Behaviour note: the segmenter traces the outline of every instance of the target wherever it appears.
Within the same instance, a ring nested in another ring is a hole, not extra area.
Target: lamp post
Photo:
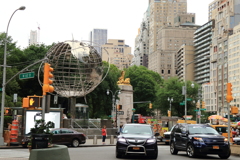
[[[0,145],[4,145],[3,134],[4,117],[4,113],[5,99],[5,94],[6,72],[7,63],[6,65],[7,46],[7,42],[8,30],[10,22],[12,18],[16,11],[21,10],[25,10],[25,6],[21,6],[21,7],[15,10],[11,16],[8,23],[6,32],[5,36],[4,45],[4,59],[3,70],[3,74],[2,91],[2,95],[1,112],[1,118],[0,135]]]
[[[117,106],[115,109],[116,102],[116,98],[115,100],[116,94],[121,94],[121,90],[116,90],[114,94],[113,93],[111,90],[107,89],[107,92],[106,92],[108,96],[110,92],[112,95],[112,117],[113,119],[114,111],[116,112],[116,125],[118,129],[117,122]]]
[[[170,118],[172,114],[171,113],[171,102],[173,102],[173,98],[169,98],[168,96],[168,100],[170,103]]]

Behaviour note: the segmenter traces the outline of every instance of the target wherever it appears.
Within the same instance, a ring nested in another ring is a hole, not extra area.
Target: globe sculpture
[[[49,49],[46,55],[47,61],[51,66],[55,70],[53,71],[54,79],[54,84],[53,82],[54,91],[58,94],[64,97],[82,97],[93,91],[103,80],[103,66],[101,57],[98,53],[96,49],[87,42],[73,41],[67,41],[58,43]]]

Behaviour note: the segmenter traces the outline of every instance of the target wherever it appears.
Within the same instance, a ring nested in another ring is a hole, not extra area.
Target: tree
[[[133,96],[134,98],[134,102],[147,101],[149,101],[154,102],[156,98],[156,93],[163,81],[159,74],[158,73],[147,69],[146,67],[142,66],[135,66],[137,65],[127,68],[126,70],[125,77],[130,78],[130,82],[133,87],[134,92]],[[141,114],[145,116],[153,115],[152,114],[154,108],[155,108],[153,104],[153,109],[149,109],[149,104],[147,103],[137,103],[133,105],[136,110],[135,113],[137,114]]]
[[[169,110],[170,106],[170,102],[168,101],[168,97],[171,98],[173,98],[173,102],[171,104],[171,108],[172,116],[176,116],[183,117],[185,114],[185,107],[184,105],[180,105],[180,102],[183,102],[185,99],[185,95],[182,94],[182,87],[185,86],[185,83],[177,78],[178,77],[172,77],[171,79],[165,80],[163,86],[158,90],[157,95],[156,105],[158,105],[162,115],[166,115],[167,117],[167,110]],[[196,102],[196,99],[199,85],[197,84],[196,83],[194,88],[191,87],[191,81],[187,81],[187,98],[190,98]],[[194,105],[193,101],[187,101],[187,114],[195,115],[194,109],[195,107],[195,103]]]

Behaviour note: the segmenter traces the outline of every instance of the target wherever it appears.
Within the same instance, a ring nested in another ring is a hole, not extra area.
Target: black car
[[[170,150],[171,154],[177,154],[179,150],[180,151],[186,151],[187,155],[190,157],[195,157],[198,155],[217,154],[220,158],[225,159],[229,158],[231,154],[230,145],[227,138],[219,134],[214,128],[207,124],[177,124],[174,128],[171,133],[170,140]]]
[[[154,136],[159,136],[159,133],[154,133],[152,129],[151,125],[145,124],[136,124],[132,123],[134,124],[125,124],[122,129],[122,132],[118,135],[117,139],[116,148],[116,158],[120,158],[123,156],[129,155],[134,156],[134,155],[147,156],[152,158],[155,159],[158,157],[158,153],[157,138]]]
[[[82,133],[68,128],[55,128],[57,129],[53,129],[49,132],[53,134],[52,137],[52,143],[55,144],[66,145],[70,145],[74,147],[78,147],[81,144],[85,144],[86,140],[86,136]],[[27,147],[28,142],[30,141],[31,133],[28,133],[22,140],[22,145],[23,147]]]

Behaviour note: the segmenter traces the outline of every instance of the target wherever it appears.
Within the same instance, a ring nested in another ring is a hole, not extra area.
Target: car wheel
[[[219,154],[218,156],[222,159],[228,159],[230,157],[231,153],[230,149],[229,152],[226,154]]]
[[[170,146],[170,150],[171,154],[175,155],[179,152],[178,151],[175,147],[174,143],[171,143]]]
[[[79,140],[75,139],[73,139],[72,144],[73,147],[78,147],[80,143],[79,144]]]
[[[192,157],[196,157],[196,154],[194,148],[192,144],[188,144],[187,148],[187,152],[186,150],[188,156],[192,158]]]
[[[117,147],[116,149],[116,158],[121,158],[123,156],[117,151]]]

